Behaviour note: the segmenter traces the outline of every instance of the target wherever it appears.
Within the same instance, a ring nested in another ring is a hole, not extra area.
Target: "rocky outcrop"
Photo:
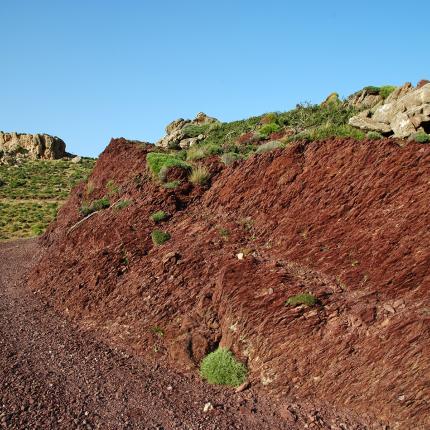
[[[156,142],[156,146],[172,149],[187,148],[204,139],[206,129],[202,127],[200,131],[198,128],[190,126],[202,126],[218,122],[219,121],[201,112],[199,112],[194,120],[184,119],[181,118],[173,121],[166,126],[166,136]]]
[[[392,92],[384,101],[381,100],[372,107],[361,112],[349,120],[349,124],[360,129],[368,131],[377,131],[383,134],[399,138],[408,138],[418,132],[429,132],[430,128],[430,83],[421,83],[415,89],[409,82]]]
[[[361,90],[355,93],[348,98],[348,105],[349,105],[358,109],[371,108],[383,101],[383,97],[379,94],[379,88],[373,87],[366,87]]]
[[[8,133],[0,132],[0,153],[8,155],[19,155],[34,159],[60,159],[66,155],[65,149],[66,147],[64,141],[57,137],[45,134],[23,134],[14,132]]]

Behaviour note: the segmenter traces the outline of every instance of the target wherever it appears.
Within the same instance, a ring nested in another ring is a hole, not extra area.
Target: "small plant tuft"
[[[168,232],[164,232],[160,230],[154,230],[151,234],[152,242],[153,240],[154,245],[161,245],[168,241],[171,237],[169,233]]]
[[[430,141],[430,135],[424,132],[420,132],[414,135],[414,140],[419,143],[429,143]]]
[[[379,140],[383,138],[383,135],[381,133],[374,131],[369,131],[366,136],[368,139],[373,140]]]
[[[200,374],[203,379],[207,380],[210,384],[225,385],[236,387],[245,382],[247,374],[247,370],[244,364],[238,361],[229,349],[219,348],[208,355],[202,360],[200,368]]]
[[[311,294],[309,293],[304,293],[289,297],[285,304],[291,306],[296,306],[300,305],[313,306],[317,305],[319,303],[317,298]]]
[[[104,197],[102,198],[94,201],[90,204],[89,204],[85,202],[81,205],[80,211],[82,215],[86,216],[94,212],[96,212],[107,208],[110,206],[110,202],[108,198]]]
[[[150,218],[153,222],[158,223],[165,220],[169,218],[169,214],[163,211],[164,210],[160,210],[156,212],[155,212],[152,214],[151,214]]]
[[[256,154],[260,154],[273,151],[273,150],[284,147],[284,146],[281,142],[277,141],[272,141],[263,144],[259,146],[255,152]]]
[[[175,156],[170,154],[152,152],[147,155],[146,160],[149,168],[154,177],[159,177],[162,181],[162,177],[166,176],[169,168],[178,167],[186,170],[190,170],[191,166],[187,163]],[[163,168],[163,170],[160,174],[160,172]]]
[[[234,152],[226,152],[228,153],[224,153],[220,158],[221,162],[222,162],[226,165],[230,165],[232,164],[236,161],[241,159],[241,155]]]
[[[189,181],[194,184],[197,185],[205,185],[209,182],[210,178],[210,174],[208,170],[205,166],[194,166],[191,173],[189,177]]]

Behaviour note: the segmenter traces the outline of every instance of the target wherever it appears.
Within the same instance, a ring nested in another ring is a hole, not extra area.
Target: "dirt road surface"
[[[232,390],[208,386],[194,378],[178,374],[160,367],[146,364],[142,360],[110,348],[91,336],[80,332],[64,317],[56,313],[43,299],[28,289],[23,279],[24,272],[34,264],[37,245],[35,240],[0,243],[0,428],[11,429],[240,429],[284,429],[295,428],[279,417],[276,403],[259,397],[250,389],[237,394]],[[214,410],[204,412],[204,405],[210,402]]]

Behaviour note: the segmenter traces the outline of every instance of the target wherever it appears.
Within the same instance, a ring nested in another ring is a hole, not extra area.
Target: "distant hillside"
[[[69,159],[57,160],[22,160],[20,165],[0,165],[0,240],[29,237],[41,234],[47,226],[55,217],[58,209],[67,198],[72,188],[79,182],[85,180],[92,170],[95,160],[83,157],[79,162],[73,162]]]

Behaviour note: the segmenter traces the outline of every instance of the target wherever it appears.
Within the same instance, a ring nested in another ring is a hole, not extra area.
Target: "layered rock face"
[[[173,121],[166,126],[166,136],[156,142],[156,146],[172,149],[187,148],[204,139],[205,137],[203,133],[201,133],[196,136],[188,131],[192,130],[188,126],[199,126],[218,122],[218,120],[208,116],[205,113],[199,112],[194,120],[185,119],[181,118]]]
[[[412,136],[418,132],[424,132],[428,133],[430,130],[430,84],[423,80],[417,87],[413,87],[409,82],[393,91],[384,101],[381,96],[369,94],[361,94],[355,103],[362,107],[367,108],[349,120],[349,124],[360,129],[368,131],[377,131],[385,135],[391,135],[398,138],[407,138]]]
[[[0,152],[4,154],[9,154],[13,155],[20,154],[32,159],[60,159],[66,155],[66,146],[63,140],[57,137],[45,134],[22,134],[14,132],[8,133],[0,132]]]

